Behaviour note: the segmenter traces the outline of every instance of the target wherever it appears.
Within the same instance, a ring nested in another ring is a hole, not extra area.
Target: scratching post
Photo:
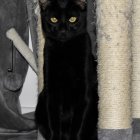
[[[132,3],[131,0],[120,0],[116,1],[112,0],[97,0],[97,23],[98,33],[97,37],[98,41],[98,80],[99,84],[98,88],[99,94],[99,120],[98,124],[99,128],[99,140],[127,140],[131,139],[131,110],[130,95],[131,89],[130,85],[131,79],[131,35],[130,28],[131,30],[130,23],[131,7]]]
[[[133,132],[135,135],[133,139],[135,140],[139,140],[140,138],[140,41],[139,43],[140,37],[140,0],[134,0],[133,3],[133,13],[132,22],[133,26],[132,31],[132,58],[133,62],[132,77],[132,109],[133,125]]]
[[[31,34],[33,49],[34,52],[33,52],[37,62],[38,71],[37,75],[38,73],[38,92],[40,93],[42,90],[44,85],[43,82],[44,84],[43,67],[44,62],[43,58],[43,54],[45,41],[43,34],[41,20],[40,10],[39,1],[41,0],[26,0],[28,13],[29,18],[29,22]],[[43,3],[43,0],[42,1]]]
[[[45,40],[43,34],[41,21],[41,17],[40,12],[39,4],[37,1],[37,8],[35,9],[35,13],[38,19],[37,24],[37,29],[38,43],[38,89],[39,93],[43,90],[44,82],[43,68],[44,62],[43,56]]]

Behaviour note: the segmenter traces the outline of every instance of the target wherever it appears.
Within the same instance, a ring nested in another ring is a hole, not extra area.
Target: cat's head
[[[86,4],[85,0],[40,0],[41,9],[42,19],[42,24],[45,35],[61,41],[66,41],[86,31]]]

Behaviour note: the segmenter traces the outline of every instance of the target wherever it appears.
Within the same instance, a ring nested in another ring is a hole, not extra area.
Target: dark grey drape
[[[24,82],[28,67],[28,65],[26,61],[14,47],[12,49],[12,42],[6,38],[6,31],[12,27],[14,27],[20,35],[24,41],[28,44],[28,18],[26,1],[24,0],[0,0],[0,140],[36,140],[36,134],[35,125],[34,121],[33,114],[21,115],[21,111],[19,101],[19,97]]]
[[[87,29],[91,39],[92,45],[92,52],[95,58],[97,58],[97,42],[96,38],[97,40],[96,33],[96,0],[87,0]]]

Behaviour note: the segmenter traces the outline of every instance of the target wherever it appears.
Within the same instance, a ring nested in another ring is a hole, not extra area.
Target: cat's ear
[[[39,3],[42,10],[45,10],[48,5],[50,4],[50,0],[39,0]]]
[[[86,7],[87,5],[87,0],[75,0],[75,3],[79,6],[80,6],[83,11]]]

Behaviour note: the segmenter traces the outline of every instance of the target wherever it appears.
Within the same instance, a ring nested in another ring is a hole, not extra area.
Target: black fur
[[[51,0],[45,9],[42,9],[42,22],[44,33],[46,40],[44,52],[44,87],[43,91],[39,94],[38,102],[35,114],[36,120],[37,125],[40,131],[46,140],[97,140],[97,121],[98,115],[97,106],[98,102],[97,87],[97,83],[96,62],[92,56],[91,43],[86,27],[86,5],[81,7],[76,0],[66,0],[66,3],[62,0],[58,2],[55,0]],[[74,23],[69,23],[68,19],[72,16],[76,16],[79,19]],[[57,17],[58,23],[50,23],[50,17]],[[62,1],[63,7],[61,4]]]

